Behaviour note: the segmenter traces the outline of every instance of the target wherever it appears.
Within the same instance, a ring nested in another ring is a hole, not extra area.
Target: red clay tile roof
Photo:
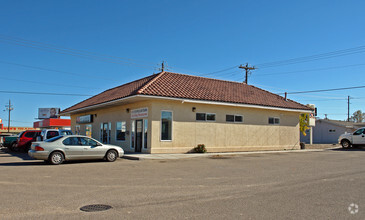
[[[286,100],[280,96],[247,84],[201,77],[181,74],[168,72],[162,72],[113,88],[105,91],[97,95],[83,101],[62,111],[61,113],[65,113],[79,109],[116,100],[130,96],[139,95],[149,95],[153,96],[178,98],[231,103],[254,105],[292,109],[305,110],[312,110],[306,106],[288,99]]]

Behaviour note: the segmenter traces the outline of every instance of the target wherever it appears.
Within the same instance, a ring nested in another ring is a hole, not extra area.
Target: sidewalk
[[[337,147],[333,148],[321,149],[313,149],[295,150],[291,150],[269,151],[262,151],[242,152],[238,152],[216,153],[196,153],[174,154],[153,154],[131,153],[126,153],[123,157],[124,159],[135,160],[172,160],[189,158],[204,157],[216,157],[233,156],[238,155],[259,154],[281,153],[289,153],[294,152],[292,153],[307,152],[317,152],[326,151],[324,150],[339,148]]]

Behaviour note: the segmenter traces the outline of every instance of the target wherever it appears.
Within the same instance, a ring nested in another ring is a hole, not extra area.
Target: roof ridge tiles
[[[135,93],[139,94],[142,94],[145,89],[147,88],[159,78],[166,72],[164,71],[161,72],[155,77],[143,86]]]

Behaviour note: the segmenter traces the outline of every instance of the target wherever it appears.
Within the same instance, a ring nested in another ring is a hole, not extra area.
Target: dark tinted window
[[[236,115],[235,118],[235,122],[243,122],[243,117],[238,115]]]
[[[58,136],[59,134],[59,132],[57,131],[49,131],[48,130],[46,139],[52,138]]]
[[[226,115],[226,122],[234,122],[234,115]]]
[[[80,145],[78,137],[68,137],[70,138],[66,138],[63,142],[64,145]]]
[[[205,118],[206,114],[204,113],[196,113],[196,120],[199,121],[205,121]]]
[[[211,114],[207,113],[206,115],[207,119],[205,120],[210,121],[215,121],[215,114]]]
[[[35,132],[26,132],[24,136],[29,138],[33,138],[35,136]]]
[[[356,131],[355,130],[354,135],[359,135],[363,133],[365,129],[360,129]]]

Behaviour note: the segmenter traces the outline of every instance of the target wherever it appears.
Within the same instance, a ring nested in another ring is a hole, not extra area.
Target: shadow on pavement
[[[28,154],[27,152],[17,152],[11,151],[6,148],[1,148],[0,153],[0,157],[5,157],[14,156],[22,159],[23,160],[33,160]]]
[[[32,162],[14,162],[4,163],[0,163],[0,167],[3,166],[32,166],[47,165],[44,161],[34,161]]]
[[[328,150],[335,151],[365,151],[365,148],[363,147],[350,147],[352,148],[348,148],[344,149],[346,148],[340,148],[330,149]]]

